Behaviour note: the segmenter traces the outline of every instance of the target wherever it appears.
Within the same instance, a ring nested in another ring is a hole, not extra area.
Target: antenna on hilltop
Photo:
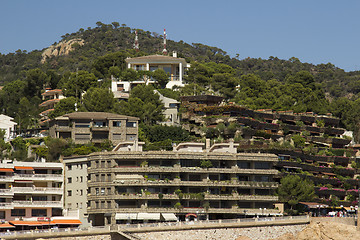
[[[164,43],[164,47],[163,52],[162,50],[163,55],[167,55],[166,44],[166,29],[164,29],[164,40],[163,45]]]
[[[139,49],[139,45],[138,38],[137,29],[135,32],[135,39],[134,48],[138,53]]]

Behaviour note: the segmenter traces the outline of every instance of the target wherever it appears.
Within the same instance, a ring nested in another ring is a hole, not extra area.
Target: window
[[[79,177],[76,177],[76,182],[80,181],[79,180]]]
[[[101,188],[101,195],[105,195],[105,188]]]
[[[121,127],[121,121],[113,121],[113,127]]]
[[[117,91],[123,91],[124,89],[124,84],[117,84]]]
[[[127,142],[128,141],[132,141],[136,139],[136,135],[134,134],[127,134],[126,137]]]
[[[99,202],[97,200],[95,203],[95,208],[98,209],[99,207]]]
[[[99,195],[99,188],[96,188],[95,191],[96,195]]]
[[[110,195],[111,195],[111,188],[107,188],[107,194]]]
[[[0,219],[5,219],[5,211],[0,211]]]
[[[68,209],[71,209],[72,204],[70,203],[68,203]]]
[[[80,196],[84,195],[83,194],[83,190],[81,188],[80,190]]]
[[[90,134],[89,134],[83,133],[85,134],[81,133],[75,133],[75,140],[90,140]]]
[[[108,204],[107,208],[110,209],[111,209],[111,201],[107,201],[107,206]]]
[[[72,190],[68,190],[67,192],[67,196],[72,196]]]
[[[105,174],[101,174],[101,181],[104,182],[105,182]]]
[[[68,177],[68,183],[72,183],[72,178],[70,177]]]
[[[268,162],[255,162],[254,166],[256,170],[257,169],[270,169],[270,163]]]
[[[136,122],[127,122],[126,125],[126,127],[136,127],[136,125],[137,127]]]
[[[169,108],[177,108],[178,104],[176,103],[170,103],[169,106]]]
[[[47,210],[45,209],[32,209],[32,217],[46,217],[47,215]]]
[[[25,215],[25,209],[12,209],[11,212],[11,216],[17,216],[21,217],[20,216],[24,217]]]
[[[81,208],[82,210],[83,205],[81,202],[79,205],[80,210]]]
[[[80,182],[83,182],[83,176],[80,176]]]
[[[101,161],[101,168],[105,168],[105,161]]]
[[[107,178],[110,183],[111,180],[111,174],[107,174]]]
[[[107,122],[103,121],[94,121],[94,127],[106,127],[107,126]]]
[[[111,161],[107,161],[107,167],[110,168],[111,168]]]
[[[68,170],[72,170],[72,165],[69,165],[67,166]]]
[[[75,124],[75,128],[90,128],[90,122],[76,122]]]

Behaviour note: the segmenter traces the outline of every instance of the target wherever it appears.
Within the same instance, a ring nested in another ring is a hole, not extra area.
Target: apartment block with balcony
[[[81,227],[86,228],[92,225],[88,220],[87,215],[87,202],[88,186],[87,188],[88,180],[88,174],[87,174],[89,163],[87,156],[75,156],[73,157],[67,157],[63,159],[64,167],[65,182],[64,197],[64,208],[68,211],[78,211],[79,219],[82,223]]]
[[[3,160],[0,164],[0,219],[7,221],[38,217],[40,218],[62,216],[63,204],[63,167],[61,163],[39,162],[20,162],[9,160]]]
[[[190,216],[195,216],[201,219],[212,219],[233,218],[260,215],[279,215],[279,211],[274,209],[273,204],[278,201],[278,197],[274,195],[274,190],[278,187],[278,183],[274,182],[273,177],[279,172],[272,167],[278,160],[275,154],[236,153],[236,146],[232,143],[209,147],[202,144],[184,143],[174,147],[174,151],[124,152],[114,152],[94,153],[89,155],[90,166],[88,170],[89,179],[88,186],[89,191],[87,212],[93,225],[98,226],[129,222],[160,221],[161,216],[165,214],[169,218],[182,220]]]
[[[56,138],[69,138],[73,140],[75,144],[85,144],[91,142],[97,144],[109,139],[114,145],[124,141],[133,141],[138,139],[138,118],[134,117],[103,112],[74,112],[55,118],[50,124],[50,136]]]

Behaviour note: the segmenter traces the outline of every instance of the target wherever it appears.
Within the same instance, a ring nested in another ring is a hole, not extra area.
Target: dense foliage
[[[61,88],[67,97],[73,97],[62,101],[50,117],[55,117],[68,112],[75,111],[75,102],[79,111],[107,111],[137,116],[145,123],[149,125],[161,120],[161,106],[159,102],[138,97],[130,97],[129,101],[119,103],[111,99],[111,94],[105,91],[109,86],[112,77],[133,81],[146,75],[160,79],[155,87],[164,95],[178,99],[180,95],[211,93],[222,95],[228,100],[253,109],[268,108],[279,110],[293,110],[297,112],[312,111],[319,114],[330,112],[341,118],[341,122],[346,129],[358,131],[358,123],[360,119],[360,102],[358,95],[360,91],[360,72],[346,72],[329,63],[316,65],[305,63],[294,57],[286,61],[271,56],[267,59],[258,59],[248,58],[240,60],[240,55],[232,58],[219,48],[208,46],[198,43],[188,44],[182,41],[177,42],[169,40],[167,46],[170,51],[177,51],[179,57],[184,57],[191,65],[186,78],[188,85],[178,91],[165,90],[166,75],[163,71],[149,72],[137,72],[126,69],[125,58],[160,53],[162,46],[161,35],[137,28],[141,52],[137,52],[132,48],[136,30],[116,22],[108,25],[97,21],[95,28],[81,29],[74,33],[62,35],[62,42],[74,39],[84,39],[84,45],[76,43],[72,45],[73,50],[68,55],[48,57],[45,62],[41,63],[42,51],[25,52],[21,50],[5,55],[0,55],[0,83],[4,85],[0,93],[0,105],[2,113],[15,118],[20,128],[37,127],[38,114],[43,110],[37,107],[41,100],[41,94],[45,87]],[[101,102],[99,96],[104,96]]]

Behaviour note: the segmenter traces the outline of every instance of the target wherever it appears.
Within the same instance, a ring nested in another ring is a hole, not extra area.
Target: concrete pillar
[[[146,63],[146,71],[149,71],[150,70],[149,63]]]
[[[131,68],[131,64],[129,63],[128,62],[127,68],[130,69]]]
[[[182,81],[183,71],[183,68],[182,63],[179,63],[179,81],[183,82]]]

